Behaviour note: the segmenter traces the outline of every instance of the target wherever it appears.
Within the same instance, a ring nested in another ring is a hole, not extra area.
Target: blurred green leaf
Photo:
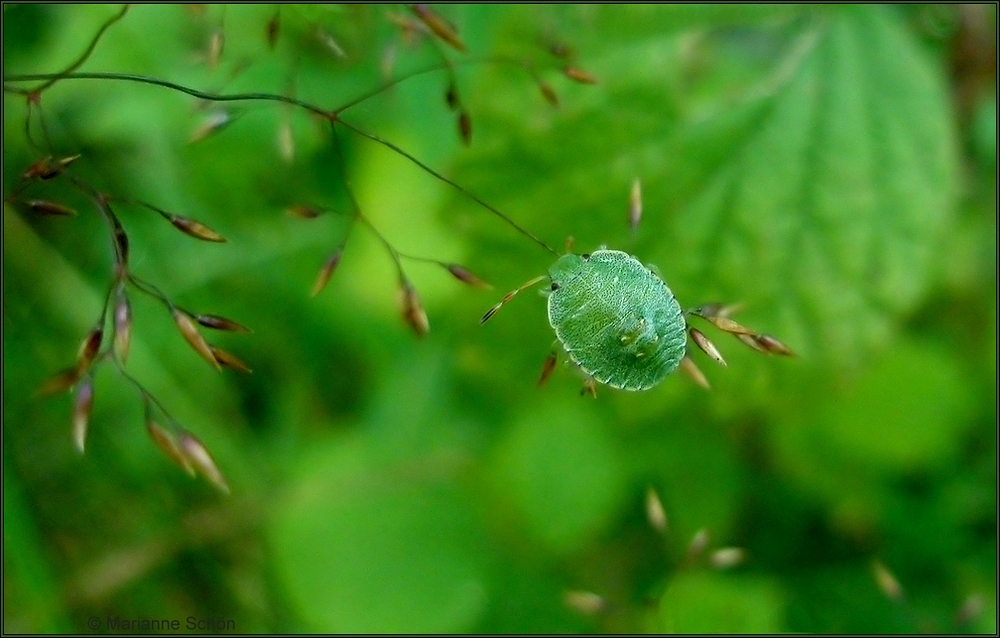
[[[916,344],[906,344],[887,354],[861,377],[854,381],[850,390],[819,405],[814,418],[809,420],[818,435],[827,439],[839,454],[862,463],[892,471],[909,471],[942,464],[956,455],[961,435],[970,425],[966,408],[970,392],[963,375],[951,357],[933,348]]]
[[[553,402],[522,416],[509,429],[497,447],[493,479],[498,491],[513,502],[530,533],[553,552],[561,553],[578,549],[593,539],[613,515],[624,487],[622,470],[613,439],[603,426],[579,405],[580,397],[572,397],[570,401]]]
[[[377,472],[366,468],[365,457],[371,454],[362,440],[349,440],[330,444],[313,454],[298,477],[296,493],[290,501],[281,505],[271,530],[277,568],[298,613],[308,626],[325,631],[373,633],[390,632],[468,632],[484,608],[486,600],[474,528],[470,521],[468,503],[454,487],[408,478],[406,465]],[[419,467],[411,466],[409,471],[419,473]]]
[[[671,633],[719,633],[724,634],[747,633],[775,633],[783,630],[783,597],[781,591],[773,582],[757,577],[735,576],[706,572],[691,572],[676,575],[660,600],[660,631]]]
[[[690,99],[688,83],[706,82],[684,66],[741,64],[740,58],[702,59],[687,53],[690,43],[672,35],[652,36],[628,49],[635,61],[626,71],[603,76],[602,85],[586,94],[577,89],[565,113],[523,125],[523,92],[512,91],[502,100],[492,94],[475,109],[482,129],[504,132],[465,157],[458,179],[509,212],[529,207],[549,214],[522,222],[545,236],[576,235],[581,251],[623,232],[629,184],[634,177],[642,178],[647,212],[640,231],[641,257],[657,264],[684,304],[691,306],[714,297],[754,301],[753,325],[766,325],[804,355],[836,361],[853,361],[891,336],[891,320],[920,301],[934,275],[941,231],[948,225],[956,191],[956,153],[945,88],[938,73],[888,9],[878,7],[824,9],[812,16],[793,37],[773,32],[775,55],[767,74],[757,70],[758,84],[706,106]],[[585,47],[591,57],[625,55],[619,40],[606,42],[594,34]],[[670,11],[646,11],[647,21],[669,24]],[[513,163],[514,175],[499,188],[494,173]],[[610,11],[596,22],[609,29],[621,19]],[[572,146],[578,159],[570,161],[561,150]]]

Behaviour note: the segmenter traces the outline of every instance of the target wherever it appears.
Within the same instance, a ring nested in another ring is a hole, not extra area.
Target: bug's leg
[[[597,382],[593,377],[588,375],[585,379],[583,383],[583,387],[581,390],[581,396],[589,395],[596,399],[597,393]]]
[[[538,387],[543,387],[547,382],[555,368],[558,358],[555,349],[550,351],[543,365],[541,373],[537,383]]]
[[[568,255],[570,253],[575,240],[574,236],[567,236],[565,243],[565,250]]]
[[[682,359],[679,366],[680,370],[688,376],[698,385],[707,390],[711,388],[706,377],[689,356],[685,355]]]

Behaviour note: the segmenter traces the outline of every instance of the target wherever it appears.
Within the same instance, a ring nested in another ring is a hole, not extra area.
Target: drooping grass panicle
[[[437,64],[405,73],[332,110],[294,97],[291,90],[285,95],[262,92],[225,94],[200,90],[161,78],[127,73],[79,71],[108,29],[129,12],[126,4],[101,26],[80,56],[58,73],[4,75],[4,92],[23,95],[26,100],[25,135],[30,146],[42,156],[25,169],[20,182],[5,200],[14,201],[28,185],[65,177],[92,200],[109,227],[115,265],[100,321],[85,337],[75,365],[52,376],[39,390],[43,395],[76,388],[73,417],[75,443],[82,452],[92,408],[94,366],[109,360],[136,387],[147,407],[147,428],[152,439],[173,460],[186,469],[199,472],[225,492],[229,488],[201,441],[178,426],[152,394],[124,370],[132,347],[134,327],[129,287],[164,304],[181,334],[192,349],[214,367],[249,372],[251,368],[238,357],[206,341],[198,327],[234,332],[250,332],[245,326],[222,316],[189,312],[176,305],[160,288],[141,278],[129,268],[130,238],[116,205],[134,203],[158,213],[180,231],[202,241],[225,242],[224,236],[199,220],[169,212],[149,203],[109,195],[67,170],[81,155],[55,152],[42,107],[42,94],[58,82],[85,80],[131,82],[179,92],[215,106],[192,137],[194,142],[219,133],[236,122],[250,104],[271,102],[304,111],[329,123],[340,173],[354,209],[348,228],[322,267],[312,293],[319,293],[336,270],[353,227],[359,223],[369,229],[385,248],[396,269],[400,284],[401,309],[404,321],[421,337],[429,331],[429,322],[420,297],[404,270],[403,260],[431,262],[445,269],[457,281],[476,288],[489,288],[488,283],[461,264],[405,255],[363,214],[350,184],[338,136],[338,125],[401,156],[485,208],[550,253],[559,254],[511,218],[400,147],[343,119],[346,111],[408,79],[430,73],[447,73],[449,84],[445,96],[446,105],[456,113],[458,133],[464,144],[472,143],[472,115],[461,99],[455,67],[459,65],[516,65],[525,69],[549,104],[558,105],[556,93],[529,62],[500,57],[451,59],[442,44],[464,53],[467,49],[456,28],[439,12],[424,5],[415,5],[404,27],[434,36],[428,40],[441,59]],[[225,49],[225,31],[220,21],[207,39],[205,60],[210,68],[221,64]],[[20,203],[38,214],[65,216],[76,214],[75,210],[57,201],[38,197]],[[285,118],[278,145],[287,162],[295,158],[290,118]],[[274,50],[280,34],[281,8],[276,8],[264,31],[267,47]],[[569,80],[579,82],[593,79],[587,73],[562,71]],[[305,218],[318,216],[317,209],[296,208],[292,213]],[[328,46],[335,55],[345,55],[343,48],[331,36]],[[108,314],[114,339],[104,339]],[[236,62],[233,77],[247,67]],[[37,82],[33,88],[20,88],[18,83]],[[41,141],[32,135],[33,128],[42,132]],[[166,426],[153,413],[162,411]],[[515,290],[484,319],[512,297]]]

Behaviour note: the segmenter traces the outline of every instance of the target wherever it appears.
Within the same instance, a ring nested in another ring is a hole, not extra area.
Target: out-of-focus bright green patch
[[[836,511],[849,520],[869,517],[881,506],[884,495],[877,479],[881,475],[901,475],[930,471],[955,458],[964,434],[970,427],[967,397],[970,392],[962,372],[948,355],[937,348],[917,342],[907,342],[888,352],[873,366],[858,378],[847,381],[842,389],[835,391],[800,414],[790,415],[772,430],[779,464],[803,482],[801,487],[835,503]]]
[[[887,353],[859,378],[849,383],[852,388],[820,405],[814,420],[806,420],[799,425],[810,425],[835,448],[838,454],[873,467],[903,472],[938,466],[954,457],[961,442],[961,436],[969,427],[967,404],[969,391],[964,376],[952,357],[939,349],[918,343],[906,343]]]
[[[660,630],[669,633],[719,633],[723,634],[746,633],[775,633],[783,630],[783,596],[780,588],[772,580],[750,576],[738,576],[701,571],[677,574],[659,601]]]
[[[619,452],[607,428],[579,406],[579,397],[570,397],[570,401],[553,401],[538,409],[525,414],[512,424],[497,448],[492,477],[498,496],[513,503],[529,533],[553,552],[562,553],[580,549],[607,525],[616,508],[624,486]]]
[[[467,632],[482,612],[487,599],[477,553],[477,537],[471,528],[465,502],[454,488],[444,485],[429,485],[412,477],[420,469],[400,467],[376,475],[362,470],[349,475],[317,484],[317,477],[309,477],[311,493],[299,495],[281,511],[271,531],[278,567],[297,611],[309,626],[326,631],[355,632]],[[343,463],[352,452],[349,445],[341,452],[327,455],[329,463]]]
[[[469,632],[487,604],[483,570],[488,546],[478,527],[470,495],[460,487],[460,471],[466,462],[463,449],[467,428],[434,393],[444,379],[442,361],[413,351],[419,375],[401,369],[387,376],[380,390],[385,397],[366,418],[361,431],[320,440],[300,460],[290,482],[288,496],[275,504],[271,537],[281,578],[299,613],[310,626],[328,631],[363,632]]]

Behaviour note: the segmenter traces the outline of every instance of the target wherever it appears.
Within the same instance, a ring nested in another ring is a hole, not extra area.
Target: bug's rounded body
[[[632,256],[617,250],[598,250],[586,256],[565,254],[548,270],[553,289],[548,298],[548,317],[558,339],[571,359],[585,372],[601,383],[623,390],[645,390],[656,385],[677,368],[686,352],[686,324],[681,308],[665,282]]]

